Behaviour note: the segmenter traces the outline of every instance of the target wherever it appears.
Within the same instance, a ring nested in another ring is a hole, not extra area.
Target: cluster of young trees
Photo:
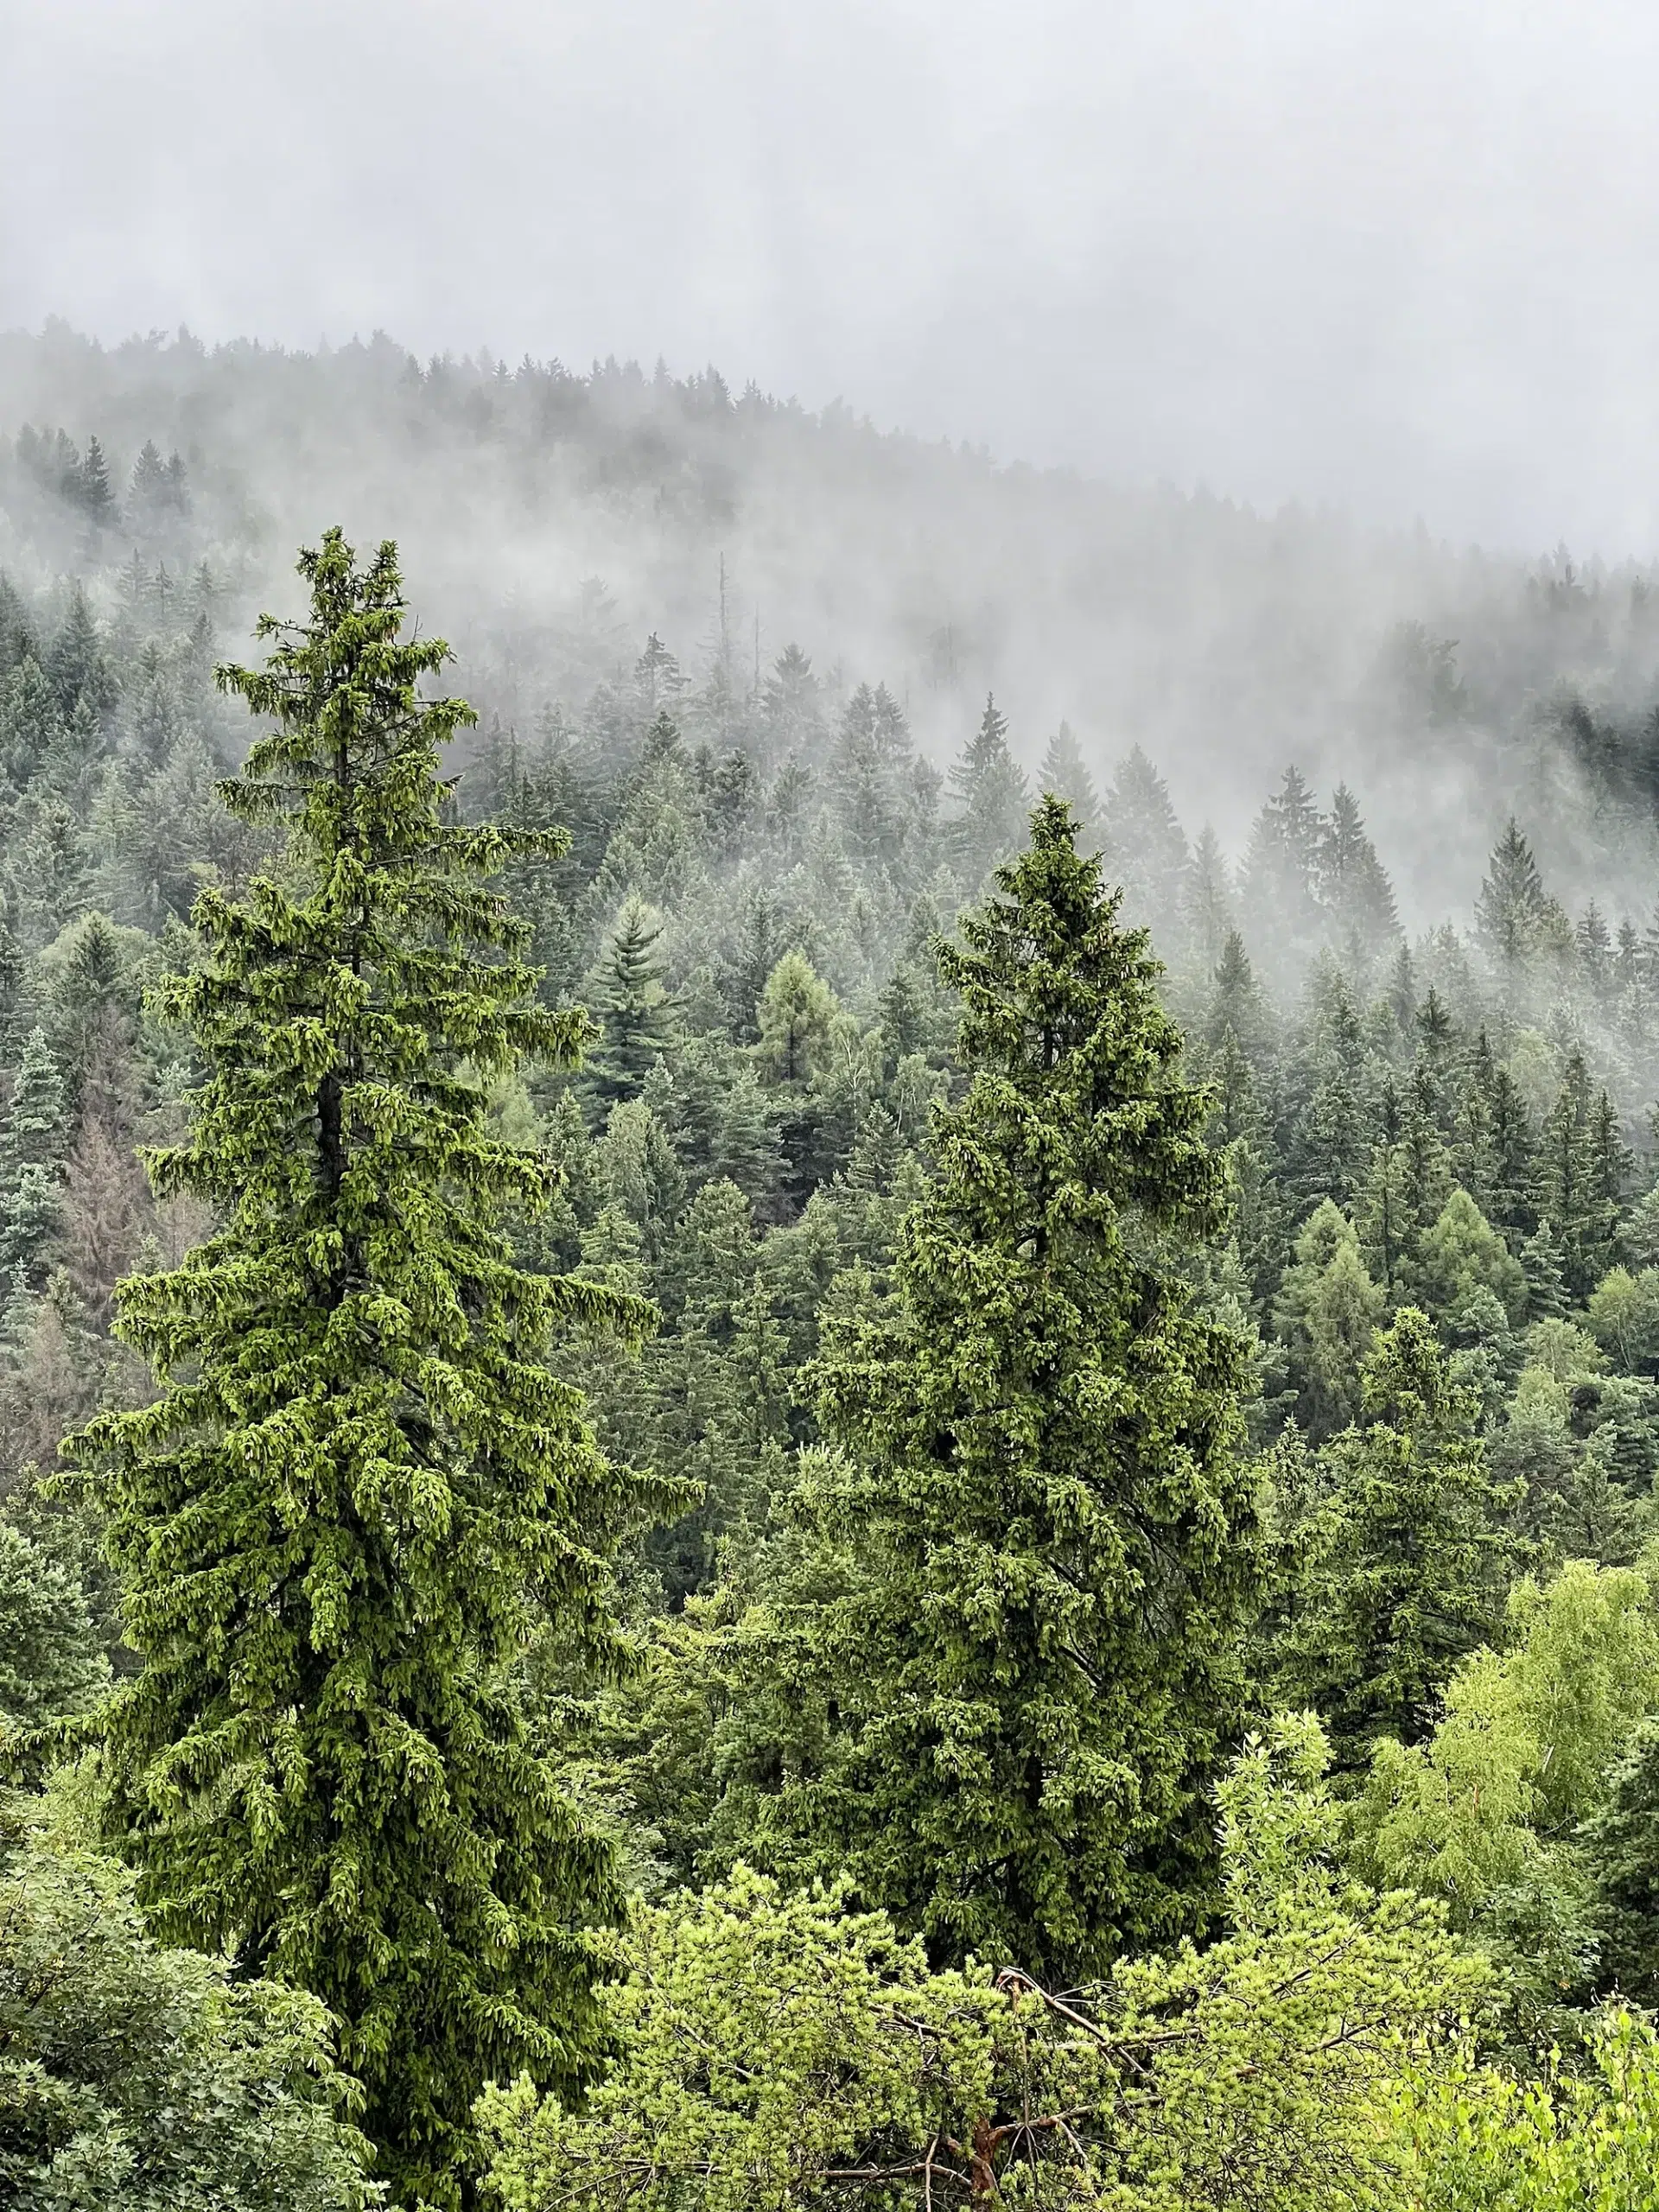
[[[10,1777],[0,1874],[0,2167],[39,2204],[776,2204],[1025,2201],[1121,2208],[1392,2206],[1435,2212],[1636,2202],[1659,2146],[1659,1208],[1644,1109],[1659,1088],[1659,965],[1641,917],[1568,916],[1511,823],[1459,930],[1408,939],[1355,796],[1286,775],[1232,867],[1210,832],[1192,842],[1138,749],[1102,777],[1064,726],[1028,775],[994,698],[943,775],[886,688],[827,682],[795,648],[744,684],[721,639],[695,682],[654,635],[633,664],[522,734],[435,692],[448,648],[410,628],[393,549],[359,562],[336,531],[301,561],[310,605],[254,668],[213,667],[214,583],[138,557],[95,592],[0,588],[2,957],[0,1716]],[[259,719],[240,766],[226,697]]]

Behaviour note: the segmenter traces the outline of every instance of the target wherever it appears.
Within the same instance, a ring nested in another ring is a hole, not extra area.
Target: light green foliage
[[[1520,1322],[1528,1301],[1525,1275],[1504,1241],[1465,1190],[1455,1189],[1437,1219],[1423,1233],[1407,1278],[1412,1297],[1436,1319],[1453,1318],[1477,1289],[1484,1289],[1497,1295],[1512,1325]]]
[[[756,1010],[760,1033],[759,1063],[765,1078],[773,1084],[804,1085],[829,1065],[830,1041],[838,1008],[835,995],[799,951],[785,954],[769,975]]]
[[[161,1946],[146,1930],[132,1898],[130,1877],[117,1864],[63,1840],[38,1808],[15,1797],[0,1802],[0,2200],[25,2212],[359,2212],[379,2199],[363,2175],[369,2146],[349,2122],[357,2092],[334,2064],[327,2014],[316,1999],[275,1982],[235,1977],[224,1960]]]
[[[1077,857],[1065,807],[1047,800],[1033,815],[1031,849],[998,874],[999,897],[967,918],[941,966],[964,1003],[960,1057],[973,1077],[965,1102],[935,1120],[936,1170],[903,1226],[891,1306],[856,1311],[832,1331],[816,1371],[822,1425],[842,1453],[813,1502],[824,1545],[849,1560],[838,1594],[783,1618],[814,1653],[811,1693],[836,1715],[822,1762],[754,1745],[759,1808],[749,1853],[830,1878],[843,1872],[944,1959],[978,1955],[1066,1975],[1099,1968],[1130,1934],[1179,1922],[1210,1850],[1200,1789],[1236,1700],[1234,1630],[1256,1591],[1253,1480],[1237,1454],[1245,1346],[1199,1314],[1175,1268],[1189,1242],[1220,1226],[1225,1165],[1202,1141],[1208,1101],[1180,1077],[1178,1035],[1158,1005],[1144,935],[1120,931],[1096,860]]]
[[[1645,1575],[1570,1561],[1546,1588],[1523,1580],[1510,1599],[1510,1649],[1472,1656],[1447,1685],[1443,1714],[1428,1739],[1411,1746],[1387,1738],[1378,1743],[1354,1824],[1360,1863],[1386,1884],[1406,1883],[1446,1904],[1457,1923],[1498,1942],[1521,1973],[1559,1989],[1581,1983],[1592,1969],[1597,1942],[1589,1861],[1577,1842],[1582,1821],[1604,1801],[1609,1765],[1640,1718],[1659,1707],[1659,1631]]]
[[[789,1895],[745,1869],[699,1898],[684,1895],[638,1912],[605,1998],[621,2055],[582,2113],[537,2095],[527,2079],[485,2100],[482,2120],[493,2148],[486,2192],[514,2212],[549,2212],[556,2203],[761,2212],[838,2202],[899,2207],[981,2199],[1116,2212],[1186,2212],[1192,2206],[1310,2212],[1389,2202],[1408,2149],[1394,2104],[1401,2069],[1414,2057],[1432,2064],[1438,2031],[1480,1997],[1486,1969],[1446,1939],[1433,1907],[1404,1897],[1381,1898],[1332,1872],[1333,1809],[1320,1784],[1325,1750],[1316,1726],[1303,1719],[1250,1740],[1221,1791],[1224,1880],[1234,1930],[1210,1948],[1123,1963],[1109,1981],[1058,2001],[1020,1974],[929,1973],[919,1945],[900,1943],[883,1915],[850,1912],[835,1892]]]
[[[662,918],[633,894],[620,907],[596,976],[594,997],[604,1034],[592,1077],[606,1098],[636,1096],[658,1056],[671,1049],[675,1039],[674,1010],[665,991],[657,946],[662,933]]]
[[[257,878],[242,904],[210,889],[196,905],[201,964],[161,986],[158,1009],[194,1033],[207,1070],[188,1141],[151,1159],[157,1190],[206,1198],[224,1224],[176,1268],[124,1285],[118,1332],[152,1362],[163,1389],[152,1405],[95,1420],[77,1450],[97,1465],[139,1673],[120,1683],[99,1718],[110,1832],[140,1868],[139,1893],[157,1929],[318,1993],[340,2021],[342,2060],[366,2085],[365,2123],[398,2192],[451,2201],[470,2149],[468,2107],[486,2075],[531,2062],[547,2079],[577,2080],[592,2052],[588,1923],[614,1906],[609,1859],[526,1744],[512,1680],[538,1606],[594,1668],[615,1663],[603,1554],[639,1498],[595,1450],[578,1395],[541,1363],[553,1329],[573,1318],[628,1325],[635,1310],[592,1284],[518,1271],[500,1223],[550,1195],[553,1167],[489,1133],[487,1084],[526,1055],[567,1064],[585,1038],[585,1020],[539,1007],[518,952],[523,931],[484,880],[514,852],[556,849],[556,835],[448,827],[436,752],[470,710],[416,692],[448,657],[439,639],[407,640],[394,548],[361,569],[334,531],[300,563],[313,594],[307,623],[260,627],[280,640],[264,671],[224,670],[221,681],[274,723],[222,796],[235,815],[288,828],[283,873]]]
[[[1308,1432],[1321,1439],[1349,1425],[1360,1412],[1360,1372],[1389,1307],[1385,1292],[1368,1274],[1355,1228],[1334,1201],[1327,1198],[1316,1208],[1294,1240],[1293,1264],[1286,1270],[1276,1319],[1300,1388],[1301,1407]]]
[[[1592,1294],[1586,1309],[1590,1329],[1596,1340],[1620,1370],[1629,1373],[1653,1374],[1659,1366],[1659,1268],[1648,1267],[1634,1276],[1621,1265],[1610,1269]]]
[[[1589,2038],[1595,2070],[1516,2080],[1470,2057],[1437,2079],[1408,2080],[1401,2108],[1415,2151],[1414,2186],[1403,2202],[1412,2212],[1651,2212],[1659,2164],[1659,2037],[1649,2022],[1618,2008],[1597,2018]]]

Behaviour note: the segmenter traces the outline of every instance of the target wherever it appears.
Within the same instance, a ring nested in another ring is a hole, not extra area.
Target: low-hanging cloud
[[[1265,0],[1249,10],[1192,0],[1013,5],[912,0],[781,9],[754,0],[544,5],[162,0],[137,10],[92,0],[7,0],[0,9],[0,324],[35,326],[54,313],[110,339],[161,324],[306,344],[385,326],[415,347],[704,361],[817,404],[838,392],[884,423],[989,443],[1001,456],[1215,487],[1268,505],[1294,498],[1509,545],[1649,555],[1659,543],[1659,430],[1650,368],[1658,336],[1659,151],[1650,119],[1659,16],[1613,0]]]

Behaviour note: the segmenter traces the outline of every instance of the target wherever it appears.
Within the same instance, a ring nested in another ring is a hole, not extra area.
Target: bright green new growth
[[[616,1904],[612,1862],[524,1741],[510,1678],[537,1607],[590,1663],[615,1658],[602,1556],[640,1491],[601,1458],[578,1395],[542,1363],[549,1333],[569,1317],[630,1326],[638,1309],[594,1285],[519,1272],[499,1224],[507,1209],[544,1205],[556,1177],[550,1162],[489,1135],[483,1084],[528,1053],[569,1065],[587,1036],[586,1017],[537,1006],[519,925],[485,880],[512,856],[559,850],[558,834],[450,825],[437,750],[472,711],[416,688],[451,657],[440,639],[409,639],[393,546],[361,569],[337,530],[299,563],[313,596],[304,624],[259,623],[278,643],[263,670],[221,669],[219,682],[275,723],[221,795],[234,815],[288,830],[288,863],[235,904],[210,888],[194,909],[203,963],[160,988],[157,1010],[194,1031],[208,1071],[188,1142],[149,1159],[156,1185],[210,1199],[224,1225],[176,1269],[122,1286],[119,1333],[149,1357],[164,1386],[156,1404],[95,1420],[75,1448],[109,1470],[102,1488],[140,1672],[103,1709],[108,1815],[157,1929],[318,1994],[340,2020],[341,2061],[368,2088],[365,2120],[397,2194],[453,2202],[471,2148],[468,2108],[486,2077],[525,2066],[553,2083],[582,2080],[594,2031],[589,1927]]]
[[[1255,1588],[1253,1492],[1239,1452],[1243,1345],[1195,1311],[1178,1272],[1179,1238],[1214,1229],[1225,1206],[1225,1166],[1205,1144],[1208,1096],[1180,1079],[1179,1033],[1159,1006],[1145,933],[1120,929],[1097,857],[1079,857],[1067,806],[1050,798],[1033,814],[1031,849],[996,874],[1001,895],[963,921],[963,948],[942,950],[942,969],[963,1001],[961,1057],[974,1078],[963,1104],[937,1117],[937,1172],[905,1227],[895,1266],[896,1313],[831,1326],[817,1375],[824,1428],[845,1454],[843,1494],[825,1507],[832,1540],[848,1547],[844,1593],[810,1617],[817,1694],[835,1718],[821,1773],[758,1803],[755,1851],[795,1871],[851,1875],[860,1896],[925,1936],[937,1959],[983,1958],[1065,1979],[1101,1968],[1127,1937],[1173,1928],[1211,1847],[1202,1792],[1230,1713],[1231,1629]]]
[[[603,1991],[619,2056],[580,2113],[523,2081],[488,2094],[480,2116],[493,2155],[487,2186],[506,2211],[800,2212],[836,2204],[872,2212],[974,2204],[1066,2208],[1066,2212],[1351,2212],[1356,2206],[1406,2206],[1394,2184],[1412,2150],[1395,2108],[1401,2075],[1415,2062],[1435,2081],[1445,2030],[1484,1993],[1485,1964],[1447,1938],[1437,1906],[1343,1881],[1331,1865],[1338,1813],[1320,1782],[1326,1747],[1311,1719],[1281,1719],[1267,1741],[1251,1736],[1219,1792],[1224,1875],[1234,1928],[1220,1943],[1119,1964],[1109,1980],[1057,2000],[1016,1970],[996,1974],[983,1964],[930,1974],[920,1943],[902,1943],[885,1915],[845,1911],[836,1892],[785,1892],[746,1868],[699,1896],[683,1894],[638,1912],[620,1949],[622,1974]]]

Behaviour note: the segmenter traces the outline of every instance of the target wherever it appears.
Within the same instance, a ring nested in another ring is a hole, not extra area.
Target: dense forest
[[[107,357],[56,331],[0,360],[0,392],[49,382],[99,416],[14,416],[0,486],[0,2177],[41,2207],[1033,2205],[1522,2211],[1647,2204],[1659,2138],[1659,642],[1646,579],[1344,541],[1338,525],[1168,499],[1078,523],[1090,493],[692,379],[408,361],[388,344],[308,359],[159,341]],[[847,474],[839,516],[1062,518],[1127,589],[1120,619],[1205,665],[1184,688],[1123,668],[1109,712],[1005,531],[1006,605],[871,613],[898,556],[783,517]],[[297,582],[270,537],[360,426],[359,473],[409,537],[403,560],[309,524]],[[1311,660],[1262,613],[1334,567],[1377,596]],[[525,512],[633,550],[621,596],[573,560],[537,599]],[[429,572],[457,596],[456,669],[423,557],[445,502],[467,518]],[[771,532],[770,581],[802,632],[766,650],[750,579]],[[1197,611],[1265,569],[1249,639]],[[518,536],[463,582],[518,467]],[[1232,782],[1321,715],[1325,734],[1275,760],[1240,817]],[[1230,683],[1237,740],[1191,721]],[[1217,829],[1177,802],[1213,788]]]

